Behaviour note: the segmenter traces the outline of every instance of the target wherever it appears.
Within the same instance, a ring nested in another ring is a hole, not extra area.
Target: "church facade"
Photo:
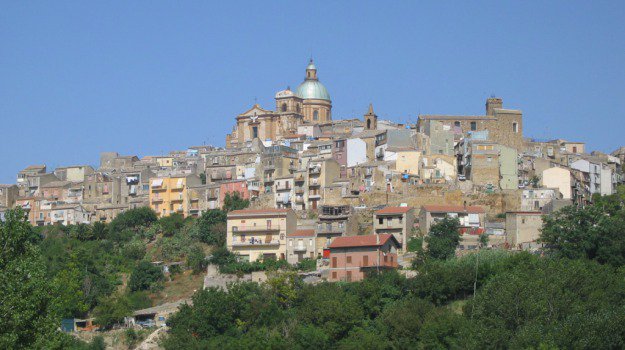
[[[247,146],[256,138],[264,141],[269,140],[275,141],[290,137],[297,133],[298,126],[304,124],[323,124],[331,121],[332,101],[326,88],[318,79],[316,67],[311,59],[306,69],[305,80],[297,87],[296,91],[292,91],[288,88],[275,94],[275,110],[266,110],[256,104],[247,111],[237,116],[235,125],[231,134],[226,135],[226,148],[235,148]]]

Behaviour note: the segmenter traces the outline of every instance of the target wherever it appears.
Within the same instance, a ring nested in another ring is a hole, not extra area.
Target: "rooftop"
[[[446,213],[450,212],[463,213],[484,213],[485,211],[483,207],[477,206],[473,206],[451,205],[423,205],[423,209],[429,212],[438,213]]]
[[[332,249],[340,248],[363,247],[370,247],[381,246],[387,243],[388,240],[392,240],[398,247],[399,244],[392,234],[381,234],[377,235],[373,235],[355,236],[348,236],[336,237],[330,245],[329,248]]]
[[[286,235],[289,237],[314,237],[315,233],[315,230],[313,229],[299,229],[292,233]]]
[[[389,206],[375,212],[376,215],[393,214],[403,214],[408,212],[414,208],[410,207],[397,207]]]
[[[245,209],[241,210],[236,210],[229,213],[228,216],[236,216],[257,215],[267,215],[282,214],[286,214],[293,211],[291,210],[293,209]]]

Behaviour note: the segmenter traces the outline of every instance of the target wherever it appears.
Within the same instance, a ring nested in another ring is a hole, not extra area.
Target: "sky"
[[[332,97],[334,119],[362,117],[371,102],[378,117],[398,122],[416,122],[418,114],[446,114],[483,115],[485,99],[492,95],[503,98],[504,107],[523,110],[525,136],[546,139],[562,138],[587,143],[587,149],[610,152],[625,143],[625,1],[519,1],[515,2],[445,1],[247,1],[1,1],[0,9],[0,183],[14,183],[18,171],[32,164],[47,164],[49,171],[59,166],[82,164],[98,165],[100,152],[115,151],[125,155],[159,155],[195,145],[210,144],[222,146],[234,123],[234,117],[250,108],[257,101],[263,108],[275,109],[274,93],[289,86],[294,90],[303,80],[308,59],[313,56],[320,79]]]

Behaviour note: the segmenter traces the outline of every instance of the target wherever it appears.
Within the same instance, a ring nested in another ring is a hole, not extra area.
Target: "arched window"
[[[300,104],[297,104],[296,106],[296,110],[299,114],[300,110]]]
[[[286,112],[287,110],[287,104],[285,103],[284,102],[281,106],[281,110],[282,112]]]
[[[367,129],[371,129],[371,121],[369,118],[367,121]]]
[[[319,119],[319,115],[318,110],[314,110],[313,115],[313,120],[317,120]]]

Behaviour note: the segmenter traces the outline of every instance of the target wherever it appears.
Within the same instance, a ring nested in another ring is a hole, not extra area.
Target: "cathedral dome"
[[[330,95],[324,85],[318,81],[317,75],[317,71],[316,67],[311,59],[306,69],[306,77],[304,82],[298,86],[295,94],[299,97],[303,99],[315,99],[326,100],[331,101]]]
[[[326,100],[330,101],[331,99],[329,94],[327,90],[323,84],[316,80],[306,80],[301,84],[299,85],[296,91],[296,95],[303,99],[317,99]]]

